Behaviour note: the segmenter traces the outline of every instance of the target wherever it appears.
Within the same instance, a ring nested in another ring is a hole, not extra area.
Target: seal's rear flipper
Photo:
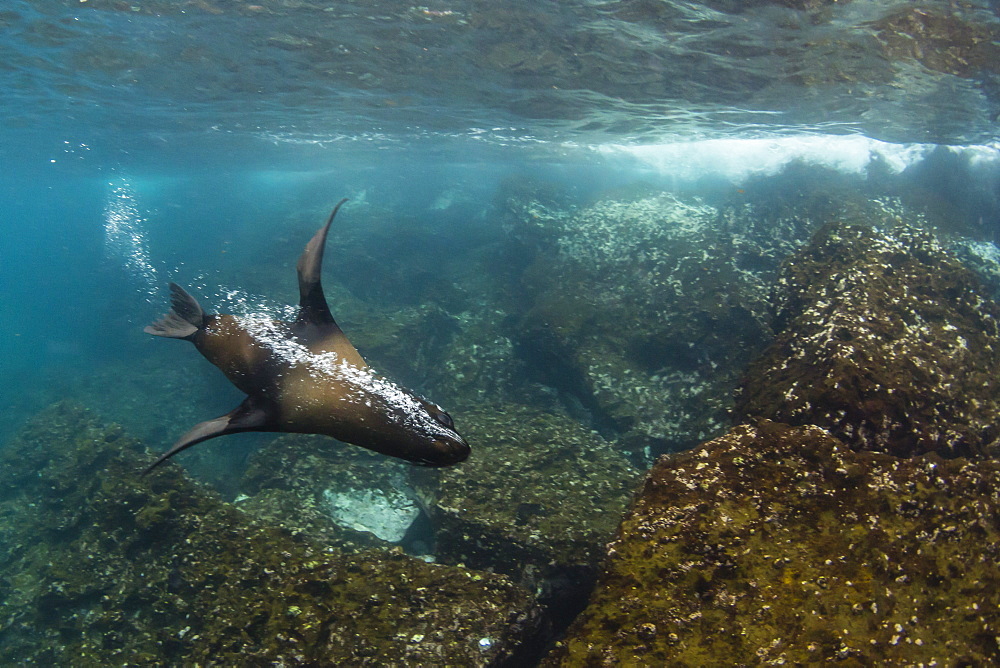
[[[171,310],[163,318],[144,328],[144,332],[161,337],[185,339],[191,336],[204,326],[205,318],[204,312],[196,300],[182,288],[174,283],[170,283],[171,297]]]
[[[211,420],[197,424],[186,433],[165,453],[142,472],[143,477],[159,465],[176,454],[194,445],[213,438],[229,434],[251,431],[276,431],[267,427],[271,424],[269,413],[249,397],[235,409],[227,414]]]

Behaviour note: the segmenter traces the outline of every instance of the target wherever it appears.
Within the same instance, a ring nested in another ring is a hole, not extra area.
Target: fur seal
[[[322,434],[390,456],[429,466],[446,466],[465,461],[471,448],[455,429],[452,419],[441,407],[398,386],[369,367],[333,319],[321,286],[320,275],[325,243],[331,224],[345,199],[336,204],[325,225],[318,230],[306,246],[297,264],[300,297],[298,314],[293,322],[239,316],[206,314],[196,300],[181,287],[171,282],[171,311],[143,331],[156,336],[188,340],[238,388],[248,397],[230,413],[194,426],[143,472],[147,473],[177,453],[203,441],[228,434],[253,431]]]

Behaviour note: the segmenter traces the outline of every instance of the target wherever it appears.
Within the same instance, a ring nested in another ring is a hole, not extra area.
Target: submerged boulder
[[[789,260],[780,280],[775,341],[749,369],[736,412],[795,425],[813,424],[824,428],[855,448],[908,456],[932,451],[947,457],[996,453],[1000,407],[1000,308],[988,298],[974,274],[943,250],[929,233],[905,227],[889,233],[855,225],[835,224],[823,228],[799,254]]]
[[[474,454],[463,465],[442,470],[431,513],[437,532],[437,553],[439,560],[507,574],[530,589],[540,591],[545,603],[585,596],[599,568],[606,540],[610,540],[640,476],[608,442],[570,419],[523,406],[507,405],[462,414],[462,431],[474,446]]]
[[[875,33],[884,56],[898,66],[900,61],[915,60],[929,70],[966,78],[983,76],[984,72],[1000,73],[1000,30],[994,22],[986,22],[951,11],[936,11],[930,7],[913,7],[902,5],[874,23]]]
[[[608,549],[607,565],[589,604],[546,663],[550,665],[701,665],[817,664],[844,660],[851,665],[986,665],[1000,661],[1000,572],[995,567],[1000,555],[1000,464],[990,461],[943,460],[934,455],[906,460],[883,454],[853,451],[818,427],[795,427],[765,421],[740,427],[689,452],[662,457],[648,475],[643,488]]]
[[[593,414],[593,424],[604,431],[626,435],[622,446],[638,454],[688,447],[724,429],[727,424],[731,392],[741,370],[768,339],[766,298],[769,285],[759,266],[741,266],[744,259],[758,265],[767,252],[724,226],[717,209],[696,199],[684,200],[661,192],[628,200],[606,199],[578,209],[563,208],[528,199],[508,198],[513,237],[531,260],[517,278],[522,296],[516,338],[517,350],[540,379],[572,397]]]
[[[355,551],[367,547],[387,547],[402,543],[421,514],[420,502],[408,478],[413,466],[326,437],[310,435],[287,434],[273,440],[252,455],[240,484],[236,505],[251,515],[303,533],[319,544],[345,551]]]
[[[0,452],[0,598],[5,602],[0,627],[0,663],[15,665],[166,665],[170,664],[287,665],[492,665],[518,656],[535,634],[539,616],[530,594],[503,576],[432,564],[392,551],[375,550],[344,556],[314,543],[304,532],[254,520],[204,487],[188,480],[172,462],[143,479],[138,474],[152,459],[119,428],[99,425],[84,409],[61,403],[40,414]]]
[[[618,448],[646,466],[656,454],[688,448],[724,432],[732,423],[733,395],[750,361],[761,353],[773,338],[771,297],[784,260],[809,241],[815,231],[831,220],[863,221],[887,225],[908,213],[901,203],[873,199],[863,177],[797,163],[785,167],[780,177],[752,177],[739,190],[728,184],[702,190],[710,200],[667,193],[640,184],[610,192],[597,201],[575,205],[533,184],[509,183],[498,197],[498,204],[506,213],[510,249],[504,256],[512,295],[510,337],[529,372],[542,383],[558,390],[565,406],[579,419],[618,441]]]

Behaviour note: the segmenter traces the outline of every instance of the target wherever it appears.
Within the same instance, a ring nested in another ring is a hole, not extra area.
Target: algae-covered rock
[[[996,417],[1000,411],[1000,335],[997,324],[1000,308],[986,297],[975,275],[943,251],[931,234],[903,227],[889,234],[864,227],[837,224],[824,228],[800,254],[789,260],[780,282],[780,299],[775,328],[779,334],[761,358],[750,367],[737,411],[795,425],[818,424],[854,447],[904,456],[932,451],[948,457],[996,451]]]
[[[738,265],[745,253],[735,251],[736,236],[719,221],[717,209],[696,200],[685,201],[663,193],[631,200],[606,199],[575,211],[511,197],[512,232],[535,258],[519,278],[525,296],[517,335],[518,351],[546,382],[573,396],[616,432],[631,434],[626,442],[661,451],[689,446],[725,428],[732,389],[741,370],[768,337],[766,313],[767,280],[752,268]]]
[[[421,515],[420,502],[409,480],[410,471],[417,470],[411,465],[321,436],[291,434],[275,439],[252,455],[240,486],[239,507],[255,517],[265,517],[286,527],[301,530],[320,544],[350,551],[365,547],[385,546],[402,543],[408,531]]]
[[[240,509],[303,534],[325,546],[347,551],[392,542],[425,559],[503,573],[541,595],[545,603],[585,594],[596,573],[605,543],[613,534],[639,475],[607,441],[568,418],[525,406],[507,405],[461,413],[459,427],[474,448],[473,455],[460,465],[439,470],[410,466],[320,437],[289,435],[277,439],[254,455],[241,484]],[[385,533],[394,526],[398,529],[394,537]]]
[[[585,589],[596,573],[606,541],[611,538],[638,479],[638,473],[600,437],[567,418],[516,405],[467,412],[462,417],[462,430],[474,447],[474,454],[462,465],[443,470],[432,515],[437,528],[439,560],[507,573],[527,586],[541,589],[546,597],[549,589],[572,585]]]
[[[256,521],[181,474],[172,462],[143,479],[137,475],[152,459],[117,427],[102,427],[82,409],[62,403],[37,416],[0,454],[0,539],[0,588],[5,600],[0,625],[0,663],[12,665],[491,665],[513,657],[536,630],[537,616],[529,594],[502,576],[425,563],[396,552],[372,551],[343,557],[311,542],[304,533]]]
[[[930,70],[962,77],[982,76],[984,72],[1000,73],[1000,30],[994,22],[983,22],[980,17],[963,16],[950,10],[943,13],[924,6],[916,7],[903,5],[875,23],[876,34],[885,57],[890,60],[916,60]]]
[[[941,459],[934,455],[904,460],[882,454],[854,451],[817,427],[793,427],[764,421],[740,427],[691,451],[661,458],[650,472],[641,491],[608,550],[606,568],[588,606],[547,663],[568,666],[643,665],[686,666],[792,664],[817,665],[840,661],[847,665],[987,665],[1000,661],[1000,571],[995,567],[1000,555],[1000,463]]]
[[[354,314],[351,324],[352,339],[368,359],[379,368],[391,371],[393,377],[406,386],[414,386],[426,376],[428,370],[437,366],[453,338],[459,331],[458,322],[439,307],[427,305],[377,310],[369,303],[366,314]]]
[[[771,295],[784,260],[809,240],[815,231],[833,219],[892,224],[907,212],[900,202],[869,198],[865,178],[794,162],[783,170],[780,180],[762,176],[749,179],[739,191],[730,186],[707,201],[665,193],[641,184],[611,192],[595,202],[575,207],[554,193],[516,181],[507,185],[498,204],[507,212],[511,249],[507,256],[515,299],[508,308],[516,325],[509,335],[533,375],[590,412],[590,424],[609,437],[617,437],[619,449],[645,464],[650,455],[687,448],[723,432],[731,423],[732,396],[748,364],[771,340]]]
[[[981,242],[966,238],[961,238],[953,241],[949,248],[964,265],[973,271],[986,287],[994,301],[1000,300],[1000,247],[990,242]]]
[[[368,314],[350,323],[352,339],[370,362],[407,386],[419,389],[452,412],[473,406],[507,400],[523,395],[526,380],[525,365],[514,353],[514,345],[501,323],[506,317],[497,298],[488,294],[497,290],[495,286],[481,286],[482,303],[468,304],[466,309],[450,315],[435,307],[414,307],[394,308],[376,315]]]

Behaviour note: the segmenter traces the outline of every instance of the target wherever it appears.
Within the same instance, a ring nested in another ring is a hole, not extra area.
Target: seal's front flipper
[[[171,310],[163,318],[144,328],[145,333],[170,338],[186,339],[190,337],[203,327],[205,322],[205,314],[196,299],[175,283],[170,283],[171,297]]]
[[[251,431],[274,431],[268,427],[272,423],[269,412],[248,397],[244,402],[231,412],[217,418],[197,424],[181,437],[170,449],[142,472],[143,476],[174,455],[194,445],[213,438],[229,434]]]

